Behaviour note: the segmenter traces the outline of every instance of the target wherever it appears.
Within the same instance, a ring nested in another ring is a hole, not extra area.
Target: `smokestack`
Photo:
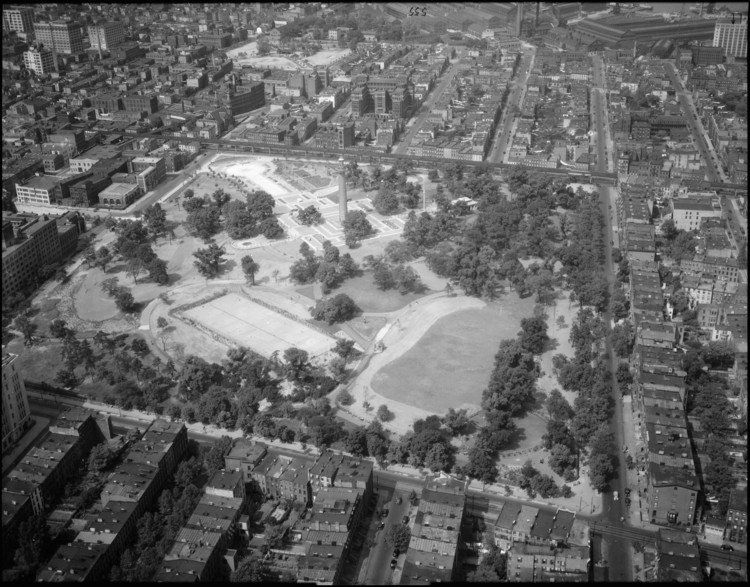
[[[339,202],[339,218],[342,225],[347,215],[347,197],[345,173],[345,161],[342,155],[339,159],[340,166],[339,183],[339,192],[338,196]]]

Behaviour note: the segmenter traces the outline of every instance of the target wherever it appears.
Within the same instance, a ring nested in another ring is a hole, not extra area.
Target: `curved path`
[[[430,416],[432,412],[401,402],[384,397],[374,392],[371,387],[372,378],[379,370],[405,353],[420,340],[433,324],[445,316],[455,312],[467,309],[483,308],[486,304],[479,299],[461,295],[450,298],[441,292],[417,300],[398,311],[389,313],[375,313],[367,315],[388,317],[390,322],[374,338],[383,342],[385,349],[382,353],[373,354],[371,349],[359,364],[361,371],[347,388],[356,402],[347,408],[348,412],[360,418],[368,420],[374,418],[374,412],[366,412],[361,402],[366,401],[375,408],[381,404],[386,404],[396,417],[386,424],[388,428],[402,434],[409,430],[414,419]]]

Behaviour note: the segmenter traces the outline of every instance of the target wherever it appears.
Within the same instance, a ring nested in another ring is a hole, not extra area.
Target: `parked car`
[[[399,495],[396,501],[397,504],[400,505],[401,505],[402,501],[402,497],[400,496]]]
[[[613,496],[615,501],[618,501],[619,499],[619,492],[615,490]]]
[[[404,516],[402,522],[403,520],[403,524],[408,524],[409,520],[409,516]]]
[[[391,569],[395,569],[397,565],[397,561],[394,557],[394,559],[392,559],[390,563],[390,567]]]
[[[732,546],[728,544],[722,544],[720,548],[723,550],[728,551],[732,551],[734,550],[733,546]]]
[[[393,551],[392,556],[393,558],[397,558],[400,554],[400,552],[398,548],[395,548]]]
[[[626,496],[629,496],[631,492],[631,489],[629,488],[625,488],[624,492]]]

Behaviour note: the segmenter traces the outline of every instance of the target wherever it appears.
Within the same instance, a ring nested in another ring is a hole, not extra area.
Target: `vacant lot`
[[[534,303],[532,298],[520,299],[514,294],[508,294],[502,301],[492,303],[481,309],[471,309],[459,311],[442,318],[429,329],[410,350],[384,367],[372,379],[372,390],[385,397],[396,400],[440,414],[444,413],[451,407],[480,407],[482,391],[486,388],[494,363],[494,356],[501,340],[515,338],[520,326],[521,318],[531,315]]]

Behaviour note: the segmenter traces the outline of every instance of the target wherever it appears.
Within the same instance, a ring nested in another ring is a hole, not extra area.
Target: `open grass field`
[[[501,301],[492,303],[481,309],[468,309],[453,313],[438,320],[409,351],[383,367],[372,379],[372,389],[380,395],[441,414],[445,413],[451,407],[456,408],[480,405],[482,392],[487,385],[494,363],[494,356],[501,340],[516,337],[522,317],[531,315],[534,303],[531,298],[524,299],[508,296]]]
[[[335,343],[334,339],[256,303],[236,293],[231,293],[186,311],[185,315],[213,331],[252,349],[268,358],[276,351],[282,352],[288,348],[295,347],[305,350],[312,356],[317,356],[331,349]]]
[[[333,293],[343,293],[351,297],[364,312],[371,313],[391,312],[402,308],[414,301],[432,292],[428,290],[421,294],[410,293],[402,295],[396,290],[382,291],[376,287],[371,271],[366,271],[363,275],[347,280]]]

